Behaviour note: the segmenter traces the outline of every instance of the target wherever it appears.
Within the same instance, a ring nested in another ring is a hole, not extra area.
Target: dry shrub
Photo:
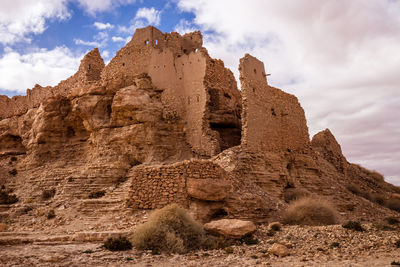
[[[152,250],[157,252],[178,253],[183,253],[201,248],[206,244],[207,240],[203,227],[191,217],[187,211],[176,204],[172,204],[158,210],[155,210],[149,217],[147,222],[137,227],[134,233],[132,240],[133,246],[141,250]]]
[[[357,187],[359,186],[352,184],[350,184],[346,186],[346,189],[352,193],[356,195],[360,195],[359,196],[363,193],[360,192],[362,192],[360,188],[361,187]]]
[[[128,250],[132,249],[132,245],[130,241],[125,237],[118,236],[120,237],[116,238],[111,238],[107,239],[104,245],[105,248],[111,251],[121,251]]]
[[[390,198],[392,199],[387,200],[385,204],[388,208],[393,210],[396,211],[400,212],[400,199],[394,198]]]
[[[9,191],[8,191],[1,189],[0,192],[0,204],[13,204],[19,201],[18,197],[14,194],[9,194]]]
[[[362,226],[360,222],[356,221],[348,221],[347,223],[342,225],[342,227],[348,229],[361,232],[365,231],[365,230]]]
[[[54,197],[56,192],[57,191],[53,188],[51,189],[43,190],[42,193],[42,198],[43,200],[47,200]]]
[[[333,208],[331,204],[326,201],[322,199],[308,197],[306,198],[302,198],[291,203],[288,207],[285,214],[284,219],[284,223],[289,224],[312,225],[329,225],[337,223],[337,211]]]
[[[285,202],[289,203],[289,202],[300,199],[305,197],[309,197],[310,193],[307,191],[303,189],[295,188],[287,188],[283,193],[283,195]]]

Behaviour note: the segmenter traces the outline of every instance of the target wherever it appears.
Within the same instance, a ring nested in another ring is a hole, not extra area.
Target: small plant
[[[339,248],[340,246],[341,245],[337,242],[332,242],[329,247],[332,249],[333,248]]]
[[[93,253],[93,250],[89,249],[86,250],[81,253],[89,254]]]
[[[230,245],[229,247],[225,247],[224,250],[226,254],[231,254],[235,251],[234,250]]]
[[[47,200],[54,197],[54,196],[56,192],[57,191],[53,188],[54,189],[44,190],[42,192],[42,198],[43,200]]]
[[[395,243],[396,248],[400,248],[400,239],[398,239]]]
[[[390,209],[396,211],[400,212],[400,199],[396,198],[392,198],[388,200],[387,199],[385,206]]]
[[[254,239],[252,236],[246,236],[242,238],[241,241],[247,245],[255,245],[259,243],[259,240],[258,239]]]
[[[47,219],[52,219],[56,217],[55,211],[54,210],[50,210],[47,215]]]
[[[3,190],[0,190],[0,204],[13,204],[19,201],[18,197],[14,194],[10,195],[7,191]]]
[[[390,265],[393,265],[400,266],[400,262],[394,261],[390,263],[392,264]]]
[[[371,196],[371,200],[379,205],[383,205],[381,206],[385,205],[386,201],[383,194],[379,194],[375,193],[377,194],[372,194]]]
[[[121,236],[117,238],[110,238],[104,243],[104,247],[107,249],[111,251],[119,251],[128,250],[132,249],[132,245],[130,241],[125,237],[121,237]]]
[[[25,207],[24,207],[22,211],[24,215],[25,214],[26,214],[32,210],[33,210],[32,206],[27,206]]]
[[[283,195],[285,202],[289,203],[292,201],[298,200],[302,198],[308,197],[310,194],[309,192],[303,189],[294,188],[292,187],[288,187],[290,188],[285,188]]]
[[[267,232],[267,236],[270,236],[271,237],[275,235],[276,231],[272,230],[273,229],[268,229]]]
[[[172,204],[158,210],[155,210],[149,217],[147,222],[137,227],[132,240],[135,247],[141,250],[156,250],[161,252],[174,253],[183,253],[205,247],[211,245],[206,243],[208,239],[206,236],[202,226],[191,217],[187,211],[176,204]]]
[[[280,231],[281,229],[281,224],[278,222],[273,223],[269,224],[269,228],[274,231]]]
[[[104,196],[106,192],[103,190],[99,190],[101,191],[95,191],[90,193],[88,196],[89,199],[95,199],[100,198]]]
[[[348,229],[361,232],[365,231],[365,230],[360,223],[361,222],[355,221],[348,221],[347,223],[342,225],[342,227]]]
[[[399,219],[398,219],[394,217],[386,217],[385,220],[388,224],[393,225],[398,225],[400,223]]]
[[[346,186],[346,189],[352,193],[356,195],[360,195],[359,196],[361,195],[361,191],[360,187],[357,187],[359,186],[352,184],[350,184]]]
[[[10,176],[11,175],[14,176],[18,174],[17,168],[16,170],[15,168],[9,171]]]
[[[325,200],[308,197],[306,198],[302,198],[291,203],[288,207],[285,214],[284,219],[284,223],[289,224],[312,225],[328,225],[335,224],[337,220],[337,213],[335,209]]]

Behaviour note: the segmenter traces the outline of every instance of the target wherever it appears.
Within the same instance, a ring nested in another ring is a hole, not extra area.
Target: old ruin
[[[212,59],[203,45],[200,31],[182,35],[175,33],[163,33],[151,26],[136,31],[131,41],[117,53],[106,67],[97,49],[92,50],[83,58],[76,74],[54,87],[43,87],[39,85],[27,90],[26,96],[0,96],[0,184],[17,195],[20,201],[13,205],[1,205],[0,219],[12,220],[9,231],[56,229],[72,229],[76,232],[91,229],[103,230],[127,228],[136,211],[162,207],[170,203],[178,203],[189,208],[199,220],[208,221],[215,217],[247,218],[257,221],[271,220],[280,216],[285,203],[283,195],[287,189],[302,188],[310,193],[330,198],[345,214],[351,206],[352,212],[346,216],[361,216],[367,219],[371,214],[378,215],[392,212],[373,203],[360,201],[345,188],[350,183],[357,183],[367,192],[396,192],[395,187],[385,182],[380,175],[348,162],[342,153],[339,145],[328,129],[319,133],[310,140],[304,112],[296,97],[268,84],[263,63],[247,53],[239,62],[241,92],[232,73],[221,60]],[[56,223],[50,223],[38,215],[52,208],[59,214]],[[43,200],[43,190],[55,190],[51,200]],[[91,192],[104,191],[104,197],[93,199],[87,197]],[[21,214],[21,210],[27,206],[34,207],[32,212]],[[39,217],[34,224],[30,218]]]

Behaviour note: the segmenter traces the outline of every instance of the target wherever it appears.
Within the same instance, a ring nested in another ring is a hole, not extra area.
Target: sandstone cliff
[[[232,72],[220,60],[212,59],[202,44],[201,32],[195,32],[181,36],[176,33],[163,33],[151,26],[136,31],[131,41],[105,66],[97,48],[83,58],[76,74],[54,87],[42,87],[37,85],[24,96],[12,97],[0,96],[0,185],[17,195],[20,201],[13,205],[1,206],[0,219],[10,221],[11,229],[32,229],[35,224],[31,219],[40,215],[48,209],[55,209],[60,215],[54,224],[44,223],[44,228],[71,227],[95,229],[105,227],[101,222],[114,226],[127,221],[137,210],[158,208],[172,202],[177,202],[191,209],[203,222],[218,217],[239,217],[262,221],[279,218],[283,209],[287,204],[283,199],[285,191],[300,187],[312,194],[323,196],[333,201],[345,217],[360,216],[366,220],[374,216],[393,214],[393,211],[354,194],[347,189],[349,184],[357,184],[364,192],[394,194],[400,190],[386,182],[381,175],[347,162],[339,145],[329,130],[322,131],[310,140],[304,112],[296,97],[268,85],[263,63],[248,54],[240,60],[240,92]],[[105,197],[89,200],[88,194],[102,191]],[[42,197],[45,191],[55,192],[50,199]],[[21,212],[28,206],[35,211],[25,213]],[[79,224],[81,220],[88,221],[86,225]]]

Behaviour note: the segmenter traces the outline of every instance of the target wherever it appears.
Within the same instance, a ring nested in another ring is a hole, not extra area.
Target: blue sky
[[[182,34],[192,30],[202,30],[205,45],[212,57],[222,59],[238,78],[238,60],[246,53],[250,53],[264,62],[269,77],[269,83],[297,96],[305,111],[311,136],[328,127],[338,140],[348,160],[383,173],[388,181],[400,185],[400,107],[400,0],[310,0],[306,1],[276,0],[121,0],[1,0],[0,11],[0,94],[13,95],[22,94],[37,83],[43,86],[54,85],[75,73],[84,54],[97,46],[107,63],[131,37],[137,27],[152,25],[164,32],[177,31]]]

